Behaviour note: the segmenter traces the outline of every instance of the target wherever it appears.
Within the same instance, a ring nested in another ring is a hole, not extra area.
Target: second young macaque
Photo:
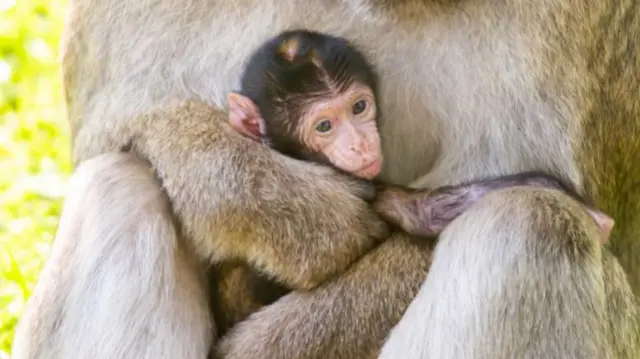
[[[228,95],[230,124],[239,133],[251,139],[262,143],[285,155],[302,160],[328,165],[348,174],[366,180],[372,180],[380,173],[383,159],[377,121],[376,87],[377,77],[373,68],[359,51],[345,39],[306,30],[293,30],[284,32],[265,42],[250,58],[241,79],[241,90]],[[528,172],[520,174],[480,180],[465,184],[428,191],[414,191],[398,188],[384,188],[374,203],[375,208],[388,222],[413,235],[424,237],[433,237],[440,233],[445,226],[488,193],[516,186],[544,187],[562,191],[582,202],[586,202],[570,188],[552,176],[539,172]],[[271,303],[288,290],[244,264],[228,263],[219,267],[215,285],[219,304],[213,309],[221,333],[260,307]],[[600,228],[603,242],[607,241],[614,221],[602,212],[587,206],[587,210]],[[226,286],[228,276],[234,276],[235,287]],[[237,285],[239,276],[245,280],[242,286]]]

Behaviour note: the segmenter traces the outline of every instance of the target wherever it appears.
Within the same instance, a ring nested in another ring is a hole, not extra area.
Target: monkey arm
[[[480,199],[491,192],[514,186],[538,186],[559,189],[551,178],[540,178],[519,174],[515,179],[511,179],[507,176],[490,179],[479,180],[455,186],[449,186],[433,189],[414,190],[397,187],[391,187],[381,190],[373,205],[375,210],[386,220],[412,235],[429,237],[436,236],[442,232],[447,225],[467,210]]]
[[[539,171],[530,171],[511,175],[477,180],[454,186],[448,186],[435,189],[413,190],[395,187],[383,188],[374,202],[374,208],[383,218],[411,234],[417,236],[436,236],[450,223],[482,198],[492,192],[518,186],[554,189],[564,193],[587,206],[587,211],[597,223],[600,230],[601,243],[605,243],[609,238],[613,224],[613,219],[604,213],[588,205],[583,197],[565,183],[555,177]]]
[[[136,120],[140,130],[131,134],[134,150],[150,161],[157,172],[170,199],[184,234],[191,238],[197,253],[204,259],[218,261],[229,259],[241,259],[277,278],[285,284],[295,288],[310,288],[322,282],[331,275],[342,272],[353,262],[374,245],[376,238],[383,238],[387,233],[386,226],[360,197],[371,198],[373,188],[362,182],[343,176],[328,168],[291,159],[266,147],[237,135],[225,121],[227,115],[213,109],[204,103],[183,102],[158,107]]]
[[[400,319],[425,278],[431,261],[432,243],[413,241],[406,234],[394,233],[390,238],[363,257],[343,275],[309,292],[294,292],[257,312],[236,326],[220,341],[215,358],[233,359],[284,358],[290,359],[359,358],[374,358],[392,328]]]

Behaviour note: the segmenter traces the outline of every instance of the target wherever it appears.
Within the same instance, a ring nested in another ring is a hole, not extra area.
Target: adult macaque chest
[[[344,39],[305,30],[296,30],[282,33],[266,43],[251,56],[241,80],[241,91],[228,95],[230,123],[236,131],[254,140],[259,141],[286,155],[300,159],[329,165],[360,178],[371,179],[380,173],[382,166],[382,156],[379,133],[376,120],[376,78],[375,73],[362,54]]]

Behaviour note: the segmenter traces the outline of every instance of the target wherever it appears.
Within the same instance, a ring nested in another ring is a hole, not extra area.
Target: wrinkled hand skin
[[[413,235],[423,237],[430,237],[437,236],[447,225],[461,214],[480,198],[474,191],[456,190],[433,191],[429,190],[419,191],[397,188],[381,189],[373,205],[374,209],[382,218],[406,232]]]

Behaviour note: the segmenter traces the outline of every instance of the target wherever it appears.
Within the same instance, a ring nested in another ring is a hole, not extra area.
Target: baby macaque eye
[[[366,100],[358,100],[353,106],[352,110],[353,114],[359,114],[365,111],[367,104]]]
[[[321,121],[316,124],[316,131],[320,133],[324,133],[329,131],[332,129],[332,125],[330,120],[326,119]]]

